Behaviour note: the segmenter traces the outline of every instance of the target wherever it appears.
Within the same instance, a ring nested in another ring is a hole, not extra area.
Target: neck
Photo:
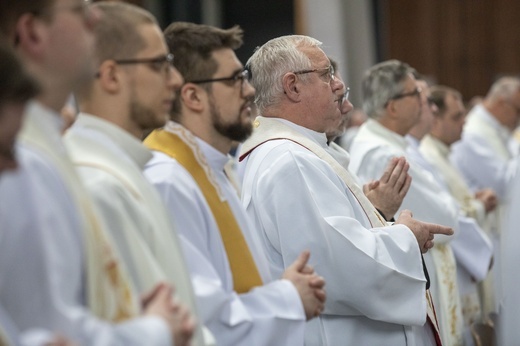
[[[376,119],[382,126],[393,132],[398,134],[403,137],[407,134],[409,129],[401,129],[395,122],[388,118],[383,116],[382,118]]]

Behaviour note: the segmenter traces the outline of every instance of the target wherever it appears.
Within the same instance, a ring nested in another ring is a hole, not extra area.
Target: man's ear
[[[286,73],[282,78],[282,84],[284,91],[284,93],[291,101],[296,102],[300,102],[301,95],[300,92],[301,92],[300,87],[301,86],[299,80],[294,73]]]
[[[98,68],[97,77],[102,88],[107,92],[111,94],[117,93],[122,87],[122,78],[121,71],[118,67],[117,63],[113,60],[104,60]]]
[[[386,113],[389,117],[390,118],[395,118],[395,117],[398,112],[398,110],[396,106],[396,102],[393,100],[389,100],[386,105],[385,107]]]
[[[14,31],[10,39],[15,47],[34,59],[41,59],[46,49],[46,42],[48,41],[49,35],[47,28],[48,24],[31,13],[24,13],[17,21],[15,25]]]
[[[185,83],[182,87],[180,91],[180,95],[183,105],[194,112],[200,112],[204,110],[205,106],[205,100],[208,96],[205,90],[204,90],[199,86],[193,83]]]

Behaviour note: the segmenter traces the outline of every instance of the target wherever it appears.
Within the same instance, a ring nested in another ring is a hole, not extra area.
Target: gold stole
[[[162,129],[153,131],[145,140],[144,144],[152,150],[163,152],[176,160],[187,169],[200,188],[209,206],[216,221],[225,247],[233,278],[234,290],[239,293],[244,293],[249,292],[252,288],[263,284],[259,273],[251,253],[238,224],[227,201],[221,199],[215,186],[211,181],[206,170],[202,167],[205,162],[198,162],[203,157],[196,157],[192,146],[196,146],[196,143],[187,144],[188,138],[180,137],[184,134],[178,133],[173,133]]]
[[[20,136],[21,141],[35,147],[49,157],[58,170],[70,194],[76,205],[82,226],[82,235],[85,247],[86,279],[87,304],[90,311],[99,318],[112,322],[118,322],[132,318],[138,315],[138,306],[129,282],[110,241],[109,237],[101,226],[95,213],[94,208],[68,156],[59,150],[63,149],[50,140],[45,132],[46,127],[40,115],[35,113],[41,110],[35,110],[28,113]]]

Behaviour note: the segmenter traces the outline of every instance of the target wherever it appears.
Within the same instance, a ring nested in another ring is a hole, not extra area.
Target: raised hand
[[[373,181],[363,186],[363,190],[365,194],[370,201],[378,210],[382,212],[384,217],[388,220],[393,217],[401,205],[403,200],[411,185],[411,176],[408,174],[409,164],[403,156],[398,158],[392,158],[380,179],[376,181]]]
[[[307,265],[310,255],[310,251],[304,251],[299,256],[285,271],[282,277],[292,282],[299,294],[303,304],[307,320],[311,319],[319,315],[323,310],[326,297],[326,293],[324,289],[325,281],[322,277],[317,275],[311,267]]]

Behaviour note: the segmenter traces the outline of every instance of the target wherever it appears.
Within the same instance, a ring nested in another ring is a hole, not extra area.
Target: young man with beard
[[[161,31],[154,17],[148,12],[136,6],[123,3],[101,2],[93,5],[103,15],[95,29],[95,60],[98,66],[96,78],[82,87],[77,94],[81,112],[74,124],[65,135],[65,143],[86,187],[96,203],[116,242],[135,285],[140,292],[145,292],[164,279],[175,286],[178,300],[188,307],[193,316],[197,316],[193,290],[178,237],[169,214],[156,191],[143,175],[142,170],[152,154],[141,142],[144,131],[165,125],[176,92],[181,86],[184,80],[173,66],[173,56],[169,51]],[[201,345],[208,342],[200,327],[196,328],[186,308],[181,306],[176,308],[178,323],[175,338],[175,345],[188,345],[194,332],[194,345]]]
[[[171,118],[163,129],[152,132],[144,142],[154,151],[154,157],[146,166],[146,175],[156,187],[176,220],[179,231],[204,255],[188,258],[203,320],[221,345],[303,345],[304,321],[320,314],[325,298],[324,281],[306,265],[310,253],[304,252],[283,274],[281,280],[273,280],[270,275],[268,265],[258,239],[224,170],[233,141],[244,141],[252,132],[251,109],[255,89],[249,84],[249,75],[233,52],[242,44],[242,30],[237,27],[225,30],[205,25],[172,23],[165,32],[167,42],[175,56],[175,65],[184,76],[185,82],[177,94]]]

